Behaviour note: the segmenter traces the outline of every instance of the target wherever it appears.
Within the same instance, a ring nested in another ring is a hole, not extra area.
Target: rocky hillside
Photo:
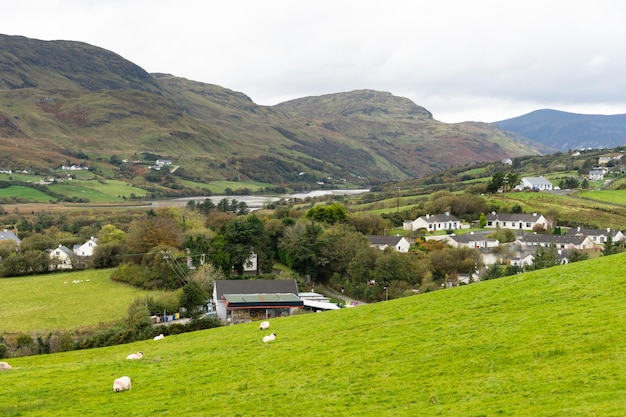
[[[24,169],[45,169],[69,162],[116,170],[115,166],[105,167],[111,159],[140,158],[167,158],[177,166],[176,175],[195,180],[230,179],[252,179],[278,184],[316,183],[332,179],[365,185],[418,177],[444,168],[550,151],[526,139],[507,134],[497,126],[479,123],[446,124],[436,121],[427,110],[406,99],[384,92],[364,90],[298,99],[273,106],[258,106],[245,95],[219,86],[197,82],[165,74],[149,74],[138,66],[109,51],[83,43],[67,41],[42,41],[20,37],[0,35],[0,168]]]

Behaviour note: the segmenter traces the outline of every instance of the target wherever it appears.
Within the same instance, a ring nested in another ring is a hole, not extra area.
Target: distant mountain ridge
[[[493,123],[505,131],[515,133],[555,149],[562,151],[587,148],[598,149],[619,147],[626,145],[626,114],[610,115],[601,115],[579,114],[549,109],[542,109],[517,117]]]
[[[135,180],[144,174],[140,170],[119,172],[120,168],[108,164],[112,156],[120,160],[140,155],[170,159],[177,167],[176,176],[197,181],[253,179],[274,184],[287,184],[303,188],[338,180],[367,185],[418,177],[449,167],[549,152],[549,148],[524,138],[506,133],[496,126],[484,123],[447,124],[434,120],[429,111],[408,100],[386,92],[363,90],[297,99],[274,106],[259,106],[243,93],[166,74],[151,74],[115,53],[80,42],[66,41],[41,41],[18,36],[0,35],[0,168],[44,170],[63,163],[83,163],[99,170]]]

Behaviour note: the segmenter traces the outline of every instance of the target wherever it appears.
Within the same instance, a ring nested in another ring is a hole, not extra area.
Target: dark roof
[[[459,219],[453,215],[449,214],[433,214],[435,215],[421,216],[420,215],[420,219],[421,219],[428,223],[438,223],[442,222],[459,221]]]
[[[568,235],[599,236],[608,236],[615,237],[619,230],[596,229],[571,228],[567,232]]]
[[[221,299],[226,294],[236,294],[240,295],[249,294],[291,294],[298,295],[298,290],[296,280],[250,280],[246,279],[242,280],[236,279],[232,280],[216,280],[215,283],[216,295],[217,299]]]
[[[497,213],[491,212],[486,215],[486,220],[511,221],[535,222],[542,216],[536,213],[530,214],[526,214],[520,213],[522,214],[506,213]]]
[[[366,236],[371,244],[378,245],[383,245],[394,246],[404,237],[400,236],[388,236],[372,235],[368,235]]]
[[[578,245],[583,243],[587,236],[571,235],[572,234],[560,235],[531,234],[526,234],[518,239],[524,242],[541,243],[546,243],[571,244]]]

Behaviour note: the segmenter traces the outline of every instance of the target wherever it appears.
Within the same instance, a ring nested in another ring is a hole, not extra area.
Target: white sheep
[[[160,340],[164,339],[164,335],[163,334],[159,334],[159,335],[154,337],[153,340]]]
[[[12,367],[9,363],[5,362],[0,362],[0,370],[7,370],[12,369]]]
[[[114,380],[113,387],[114,392],[118,392],[131,389],[131,380],[128,376],[124,376]]]
[[[271,324],[267,321],[264,321],[260,323],[260,330],[265,330],[269,329],[270,325]]]
[[[141,359],[143,355],[143,354],[140,350],[139,352],[131,354],[128,355],[126,359],[130,360],[134,360]]]
[[[269,335],[263,337],[263,343],[268,343],[274,341],[276,338],[276,334],[273,333]]]

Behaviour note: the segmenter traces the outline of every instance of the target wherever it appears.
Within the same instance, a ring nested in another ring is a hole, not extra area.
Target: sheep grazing
[[[164,339],[164,335],[163,334],[159,334],[159,335],[154,337],[153,340],[160,340]]]
[[[264,321],[260,323],[260,330],[265,330],[269,329],[270,325],[271,324],[267,321]]]
[[[131,381],[129,377],[128,376],[124,376],[114,380],[113,387],[113,391],[118,392],[123,391],[132,389],[131,388]]]
[[[269,335],[263,337],[263,343],[268,343],[274,341],[276,338],[276,334],[273,333]]]
[[[130,360],[134,360],[141,359],[143,355],[141,351],[139,351],[139,352],[131,354],[128,355],[126,359]]]
[[[6,362],[0,362],[0,370],[7,370],[12,369],[12,366]]]

